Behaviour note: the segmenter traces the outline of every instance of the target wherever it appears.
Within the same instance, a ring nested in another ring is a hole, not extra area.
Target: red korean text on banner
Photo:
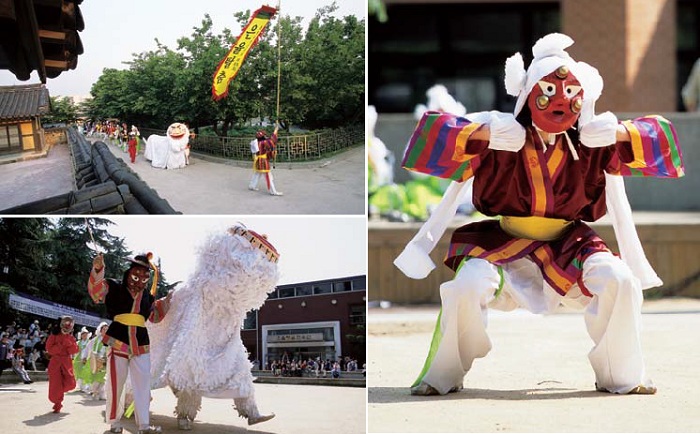
[[[269,21],[274,17],[277,9],[267,6],[263,6],[253,13],[250,20],[236,41],[232,46],[227,55],[220,62],[214,74],[212,88],[212,96],[214,100],[219,100],[223,98],[227,95],[230,81],[236,76],[245,59],[260,37]]]

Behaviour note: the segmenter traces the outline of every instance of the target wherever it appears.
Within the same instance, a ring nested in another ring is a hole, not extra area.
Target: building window
[[[350,324],[354,326],[360,325],[364,325],[366,321],[366,305],[350,305]]]
[[[333,292],[341,292],[350,291],[352,290],[352,286],[350,281],[342,281],[340,282],[335,282],[333,285]]]
[[[21,150],[21,145],[20,132],[19,125],[4,125],[0,127],[0,152],[18,151]]]
[[[279,298],[285,298],[294,297],[295,295],[295,288],[293,287],[287,287],[283,288],[278,288]]]
[[[245,319],[243,323],[243,330],[253,330],[257,329],[257,310],[253,310],[248,312]]]
[[[353,279],[352,282],[352,289],[353,291],[366,290],[366,279],[364,276],[363,278]]]
[[[539,1],[510,3],[494,2],[427,2],[387,1],[388,21],[381,23],[373,16],[368,19],[368,94],[369,104],[376,106],[378,113],[412,113],[416,105],[426,103],[426,91],[435,84],[444,84],[450,93],[471,112],[486,110],[512,111],[515,100],[506,94],[503,84],[505,59],[517,52],[522,53],[528,65],[532,46],[540,36],[560,30],[560,10],[558,1],[545,2]]]
[[[296,287],[296,296],[306,296],[311,295],[313,294],[313,290],[311,286],[305,285],[306,286],[302,286]]]
[[[313,291],[314,295],[331,293],[332,292],[332,288],[331,284],[327,283],[326,284],[314,285],[313,287]]]

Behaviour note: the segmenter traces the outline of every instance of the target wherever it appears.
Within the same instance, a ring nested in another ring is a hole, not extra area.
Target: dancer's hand
[[[599,115],[594,116],[590,121],[580,127],[580,140],[583,145],[592,148],[604,147],[615,144],[617,139],[618,121],[616,116],[612,113],[608,111]]]
[[[489,146],[490,149],[513,152],[518,152],[523,146],[525,142],[526,134],[524,127],[518,122],[512,114],[508,113],[494,113],[491,118],[488,124],[490,129]]]
[[[102,254],[98,254],[93,260],[93,268],[98,272],[104,268],[104,258]]]

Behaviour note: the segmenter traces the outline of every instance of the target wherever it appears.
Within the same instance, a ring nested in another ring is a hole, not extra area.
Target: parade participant
[[[174,169],[185,168],[187,161],[187,157],[186,153],[190,137],[189,130],[185,124],[179,123],[173,123],[167,129],[166,136],[150,135],[146,143],[146,148],[144,154],[144,159],[151,161],[152,166],[158,168]]]
[[[94,400],[106,400],[105,387],[104,389],[106,369],[106,358],[107,348],[103,341],[108,327],[107,323],[103,322],[97,327],[95,336],[90,342],[88,346],[90,350],[89,362],[91,375],[91,393]]]
[[[83,326],[79,334],[79,338],[77,344],[79,348],[79,352],[74,356],[73,363],[74,373],[77,383],[78,389],[83,392],[89,390],[90,384],[90,379],[86,375],[89,371],[89,366],[87,362],[87,357],[89,353],[87,349],[91,335],[91,333]]]
[[[138,154],[141,150],[140,144],[141,142],[140,132],[136,126],[132,124],[130,133],[134,135],[136,139],[136,153]]]
[[[460,117],[443,113],[426,113],[411,138],[403,160],[403,167],[453,180],[440,205],[394,263],[411,278],[423,278],[435,267],[428,255],[442,235],[463,192],[464,181],[473,176],[474,206],[483,214],[502,218],[468,224],[457,229],[452,235],[445,264],[456,272],[454,279],[440,286],[442,306],[426,363],[410,392],[415,395],[436,395],[459,390],[475,358],[485,357],[492,347],[486,331],[487,308],[509,310],[520,307],[535,313],[550,312],[562,303],[584,309],[586,328],[595,345],[589,354],[597,390],[620,394],[655,394],[656,388],[646,375],[640,341],[642,290],[662,284],[646,259],[631,218],[631,213],[620,175],[671,177],[683,176],[683,165],[673,125],[661,116],[649,116],[619,123],[611,112],[595,115],[595,105],[604,83],[595,67],[573,60],[565,50],[574,42],[567,35],[549,34],[533,45],[533,60],[526,72],[519,52],[507,60],[505,79],[507,93],[517,97],[514,115],[497,112],[476,113]],[[621,254],[621,260],[584,221],[597,221],[607,212],[611,216]]]
[[[137,139],[136,135],[132,132],[133,133],[129,133],[128,148],[128,150],[130,157],[132,163],[135,163],[137,152]]]
[[[146,326],[146,318],[151,322],[160,322],[168,311],[171,295],[158,300],[154,300],[159,270],[151,263],[152,253],[129,258],[130,266],[124,273],[123,280],[105,279],[104,257],[100,254],[95,257],[88,284],[88,291],[94,302],[105,304],[109,317],[113,322],[109,325],[102,342],[109,347],[105,389],[107,393],[106,420],[111,426],[110,431],[116,433],[122,432],[121,418],[124,410],[123,401],[124,382],[129,374],[133,389],[136,423],[140,434],[161,433],[160,427],[150,426],[149,412],[150,400],[150,371],[149,336]],[[151,292],[145,291],[149,280],[152,280]],[[150,270],[154,271],[152,278]]]
[[[254,162],[253,167],[254,173],[249,185],[249,189],[257,192],[260,179],[264,174],[266,181],[268,190],[271,195],[276,196],[281,196],[284,194],[276,190],[271,169],[271,163],[273,166],[276,153],[276,146],[278,138],[277,134],[279,126],[277,124],[271,137],[268,138],[266,132],[261,130],[256,133],[257,146],[257,150],[254,155]],[[251,143],[251,152],[254,148]]]
[[[53,404],[53,412],[57,413],[61,411],[64,394],[76,387],[76,381],[73,367],[72,358],[74,354],[79,353],[79,348],[73,335],[74,319],[69,316],[62,316],[54,326],[46,343],[46,351],[50,356],[48,367],[49,388],[48,393],[49,399]]]
[[[279,279],[278,262],[279,254],[266,237],[242,226],[236,226],[223,233],[211,236],[201,249],[191,278],[173,293],[170,312],[163,322],[148,325],[151,336],[152,382],[154,388],[169,386],[178,398],[175,411],[180,429],[188,430],[201,407],[203,397],[232,399],[239,415],[247,419],[248,426],[270,420],[275,414],[261,414],[255,398],[251,363],[241,337],[241,331],[247,312],[261,307],[270,292],[274,291]]]

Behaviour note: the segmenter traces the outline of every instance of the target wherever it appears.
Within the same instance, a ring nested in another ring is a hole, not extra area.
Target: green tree
[[[312,128],[333,127],[353,122],[362,122],[364,118],[364,21],[350,15],[340,20],[330,15],[337,10],[336,3],[320,9],[304,32],[301,17],[278,16],[268,26],[248,55],[234,80],[230,81],[228,97],[216,102],[211,99],[212,78],[217,66],[237,39],[228,28],[217,34],[212,31],[213,20],[206,14],[200,25],[194,28],[191,34],[178,40],[176,49],[172,50],[156,41],[157,50],[134,55],[127,70],[106,69],[92,88],[93,100],[90,104],[90,117],[103,119],[113,117],[144,127],[164,129],[173,121],[186,121],[196,131],[201,126],[212,125],[216,134],[225,136],[231,128],[243,125],[252,118],[277,119],[278,58],[277,29],[281,29],[280,52],[280,122],[283,130],[294,124]],[[235,13],[234,17],[242,29],[249,20],[250,10]]]
[[[0,223],[0,280],[10,287],[29,294],[38,294],[47,288],[56,286],[56,280],[44,264],[50,241],[47,232],[53,226],[49,220],[41,218],[1,218]]]
[[[182,121],[181,117],[187,102],[178,96],[181,92],[177,87],[185,84],[182,78],[186,64],[182,54],[170,49],[157,41],[157,50],[139,54],[129,63],[130,67],[126,76],[126,87],[125,96],[127,100],[125,109],[120,117],[130,123],[138,123],[144,126],[163,129],[173,122]]]
[[[91,89],[92,101],[90,105],[89,116],[94,119],[120,118],[127,110],[129,104],[127,96],[129,91],[127,85],[129,71],[106,68]]]
[[[69,218],[54,220],[43,218],[0,218],[0,314],[16,316],[8,307],[7,300],[9,293],[18,291],[69,306],[106,315],[104,305],[95,305],[88,295],[86,285],[93,258],[99,252],[105,256],[106,277],[121,280],[128,264],[126,258],[132,254],[126,247],[124,239],[112,235],[106,230],[114,223],[109,220],[100,218],[78,219]],[[158,289],[158,295],[165,295],[171,286],[161,273]]]
[[[364,118],[364,39],[365,27],[364,20],[359,21],[353,16],[347,16],[340,20],[330,15],[338,7],[334,4],[320,9],[310,23],[305,37],[306,63],[313,81],[304,91],[315,96],[314,103],[309,109],[306,125],[313,128],[341,126],[350,122],[361,122]]]
[[[75,122],[78,116],[78,110],[70,97],[50,97],[50,113],[46,115],[42,118],[43,123],[64,123],[69,124]]]

